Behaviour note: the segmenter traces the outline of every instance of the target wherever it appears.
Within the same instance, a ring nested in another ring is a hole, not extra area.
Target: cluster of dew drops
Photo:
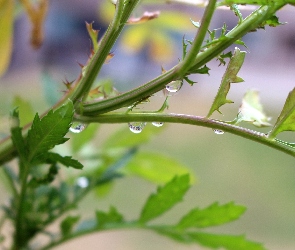
[[[170,93],[173,93],[171,94],[178,92],[182,86],[182,81],[180,80],[175,80],[166,85],[165,89]],[[130,122],[128,124],[130,131],[137,134],[141,132],[146,125],[148,123],[144,122]],[[83,131],[87,126],[87,124],[85,124],[77,122],[73,122],[69,130],[73,133],[79,133]],[[159,127],[163,126],[164,123],[162,122],[152,122],[152,125],[156,126],[154,127]]]
[[[145,122],[130,122],[128,124],[130,131],[136,134],[141,133],[147,123]],[[177,81],[173,81],[166,85],[165,89],[170,93],[175,93],[179,91],[182,86],[182,81],[180,80],[175,80]],[[87,124],[77,122],[73,122],[69,130],[73,133],[79,133],[83,131],[87,126]],[[160,127],[164,125],[164,123],[162,122],[152,122],[152,125],[156,127]],[[224,131],[217,129],[213,129],[214,133],[220,135],[224,134]]]
[[[170,93],[175,93],[179,91],[182,86],[182,81],[180,80],[175,80],[166,85],[165,89]],[[147,123],[145,122],[130,122],[128,124],[130,131],[137,134],[142,132],[143,128],[145,127]],[[163,126],[164,123],[162,122],[152,122],[152,125],[156,126],[154,127],[159,127]]]

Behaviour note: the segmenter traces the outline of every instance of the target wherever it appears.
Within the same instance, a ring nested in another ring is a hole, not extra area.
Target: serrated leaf
[[[50,110],[47,115],[40,119],[37,113],[35,117],[31,128],[28,132],[27,144],[28,148],[28,159],[31,160],[35,157],[39,156],[45,153],[56,145],[61,144],[68,140],[68,139],[64,137],[68,131],[72,120],[73,114],[73,105],[71,101],[59,108],[55,111]]]
[[[267,250],[261,243],[254,242],[246,239],[244,235],[237,235],[239,236],[231,235],[220,235],[207,233],[195,232],[191,232],[162,229],[157,229],[156,231],[161,234],[169,237],[177,241],[184,243],[198,243],[203,246],[210,247],[211,249],[240,250]]]
[[[100,211],[96,211],[96,217],[97,227],[100,228],[104,228],[105,225],[111,223],[119,223],[124,221],[123,217],[114,207],[110,207],[109,211],[108,213]]]
[[[171,180],[174,176],[178,175],[182,175],[190,172],[188,168],[173,158],[161,154],[150,152],[138,152],[131,160],[128,164],[123,170],[124,173],[134,174],[139,176],[143,178],[158,184],[162,184],[166,183]],[[191,178],[194,174],[190,173]],[[189,179],[193,182],[193,178]]]
[[[82,169],[83,167],[83,165],[78,161],[74,159],[73,160],[71,156],[62,156],[56,153],[49,152],[44,156],[46,161],[48,161],[52,163],[54,163],[58,162],[67,167],[71,167],[77,169]]]
[[[193,209],[186,215],[181,219],[177,225],[177,228],[184,229],[193,227],[200,228],[208,227],[213,226],[224,224],[231,221],[238,219],[246,210],[245,206],[236,205],[232,202],[224,205],[219,205],[217,202],[204,209],[197,208]]]
[[[79,221],[80,217],[81,216],[70,216],[66,217],[61,223],[60,226],[61,232],[63,237],[67,237],[68,236],[72,233],[73,229],[73,228],[78,221]]]
[[[273,128],[269,133],[269,138],[273,138],[278,134],[284,131],[295,131],[295,87],[289,94],[287,98],[283,108]]]
[[[190,188],[189,179],[189,175],[188,174],[184,175],[175,177],[163,187],[158,187],[157,193],[150,195],[143,208],[140,216],[139,221],[145,223],[159,216],[173,207],[177,203],[181,201],[186,192]]]
[[[209,76],[209,72],[210,68],[205,65],[201,68],[192,68],[189,70],[189,74],[208,74]]]
[[[244,121],[254,124],[252,125],[259,127],[270,126],[272,125],[268,122],[270,119],[270,117],[267,117],[263,110],[263,108],[260,102],[259,94],[258,91],[254,90],[248,90],[245,94],[243,98],[241,106],[240,106],[238,115],[235,121],[235,124]]]
[[[5,72],[8,67],[10,60],[12,51],[13,41],[13,27],[14,21],[13,23],[14,15],[14,0],[0,0],[0,28],[1,26],[0,33],[0,55],[1,53],[0,60],[0,75],[1,75]]]
[[[96,124],[92,123],[87,126],[87,129],[84,130],[83,133],[78,133],[72,136],[71,140],[72,144],[72,149],[74,153],[76,153],[82,148],[86,145],[94,138],[99,126],[99,124]]]
[[[240,49],[236,47],[232,57],[229,62],[225,73],[223,76],[222,81],[216,96],[208,114],[207,117],[210,117],[213,113],[214,111],[218,111],[220,114],[220,107],[227,103],[232,103],[232,101],[231,100],[227,100],[227,95],[229,91],[231,83],[238,83],[243,81],[243,79],[237,76],[238,73],[244,61],[245,56],[246,52],[244,51],[240,51]]]

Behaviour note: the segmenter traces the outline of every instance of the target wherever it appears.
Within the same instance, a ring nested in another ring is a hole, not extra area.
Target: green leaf
[[[97,227],[99,228],[103,228],[108,224],[119,223],[124,221],[123,217],[114,207],[110,207],[109,211],[108,213],[100,211],[96,211],[96,217]]]
[[[60,226],[61,232],[63,237],[67,237],[68,236],[72,233],[73,229],[73,228],[78,221],[79,221],[80,217],[81,216],[70,216],[66,217],[61,223]]]
[[[239,19],[238,24],[241,24],[243,20],[242,14],[241,13],[237,4],[232,4],[230,7],[230,8],[238,18]]]
[[[244,121],[251,123],[255,126],[260,127],[266,126],[270,126],[272,125],[268,122],[270,119],[270,117],[267,117],[264,112],[262,106],[260,102],[259,95],[258,91],[254,90],[248,90],[245,94],[243,98],[242,103],[240,107],[238,115],[235,121],[235,124]]]
[[[71,140],[72,144],[72,149],[74,153],[76,153],[82,148],[90,142],[94,137],[96,132],[97,132],[99,125],[97,124],[92,123],[87,126],[87,129],[84,130],[83,133],[78,133],[72,136]]]
[[[139,221],[144,223],[153,219],[159,216],[173,207],[177,203],[181,201],[184,195],[189,188],[190,187],[189,182],[189,175],[188,174],[184,175],[175,177],[163,187],[158,187],[157,193],[150,195],[143,208],[140,216]]]
[[[289,94],[287,98],[283,108],[273,128],[269,133],[269,138],[273,138],[278,134],[284,131],[295,131],[295,87]]]
[[[224,205],[219,205],[217,202],[204,209],[195,208],[182,218],[177,225],[177,228],[184,229],[192,227],[202,228],[224,224],[237,219],[244,213],[246,209],[244,206],[236,205],[232,202]]]
[[[16,96],[13,101],[13,105],[14,107],[18,107],[19,112],[20,126],[23,126],[28,123],[32,121],[35,112],[34,112],[32,107],[29,101],[27,101],[23,99],[19,96]]]
[[[27,145],[28,143],[28,159],[31,160],[35,157],[39,156],[45,153],[56,145],[61,144],[68,140],[68,139],[64,137],[68,131],[72,120],[73,114],[73,105],[70,101],[65,105],[64,105],[55,111],[50,110],[47,115],[40,119],[37,113],[35,117],[31,128],[28,132]]]
[[[153,135],[155,135],[163,130],[162,126],[160,128],[152,126],[146,126],[144,130],[141,133],[137,134],[132,133],[128,131],[126,127],[123,128],[112,134],[104,144],[103,147],[105,149],[113,149],[134,147],[144,143],[148,142]]]
[[[17,151],[20,158],[21,163],[26,163],[27,161],[27,148],[24,139],[22,135],[22,129],[23,128],[19,127],[20,122],[19,117],[19,113],[17,109],[15,109],[12,114],[11,119],[11,138],[13,143],[16,148]]]
[[[179,162],[172,158],[161,154],[150,152],[138,152],[123,170],[124,174],[126,172],[130,174],[134,174],[144,178],[148,180],[158,184],[162,184],[166,183],[171,180],[174,176],[178,175],[182,175],[190,172],[188,168]],[[191,178],[194,174],[190,173]],[[193,182],[193,178],[189,179]]]
[[[177,241],[184,243],[198,243],[204,246],[209,247],[212,249],[241,250],[265,250],[266,248],[260,243],[255,242],[247,240],[244,235],[239,236],[227,235],[219,235],[207,233],[195,232],[190,232],[180,231],[165,229],[157,229],[156,231],[159,233],[169,237]]]
[[[95,50],[96,52],[98,45],[98,40],[97,42],[99,30],[94,30],[92,26],[93,23],[87,23],[86,21],[86,26],[87,30],[92,42],[94,52]]]
[[[0,33],[0,65],[0,75],[1,75],[5,72],[8,67],[10,60],[12,51],[13,41],[13,27],[14,21],[13,23],[14,15],[14,0],[0,0],[0,28],[1,26]]]
[[[58,173],[58,167],[54,164],[52,164],[49,169],[48,173],[43,176],[44,177],[38,178],[34,177],[30,180],[29,185],[32,188],[36,188],[41,185],[45,185],[51,183],[55,178]],[[40,166],[37,167],[40,168]]]
[[[209,68],[205,65],[201,68],[191,68],[189,71],[190,74],[194,73],[197,74],[208,74],[209,76],[209,72],[210,68]]]
[[[281,23],[278,18],[278,17],[274,15],[272,16],[268,19],[265,21],[265,24],[270,26],[271,27],[275,27],[281,25],[285,24],[283,23]]]
[[[73,160],[71,156],[62,156],[56,153],[48,152],[50,153],[45,154],[45,156],[44,156],[47,162],[54,163],[58,162],[67,167],[72,167],[76,169],[82,169],[83,167],[83,165],[78,161],[74,159]]]
[[[227,103],[234,103],[230,100],[227,100],[226,98],[230,88],[231,83],[238,83],[243,81],[243,79],[237,76],[238,73],[244,61],[245,56],[246,52],[244,51],[239,51],[241,50],[237,48],[236,47],[233,55],[228,65],[225,73],[223,76],[222,81],[217,94],[212,105],[208,114],[207,117],[210,117],[213,113],[215,111],[219,111],[217,112],[221,113],[219,109],[222,106]]]

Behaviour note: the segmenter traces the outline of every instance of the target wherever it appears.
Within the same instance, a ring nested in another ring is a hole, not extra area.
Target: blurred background
[[[217,227],[209,232],[244,234],[250,239],[264,243],[267,249],[276,250],[295,250],[295,169],[294,158],[270,148],[229,134],[217,135],[210,129],[185,125],[165,124],[165,129],[141,149],[171,155],[189,168],[196,175],[196,182],[186,196],[185,201],[158,221],[173,222],[192,207],[204,207],[216,201],[223,203],[232,201],[246,206],[248,210],[241,219],[226,226]],[[30,101],[36,112],[42,112],[49,107],[61,96],[65,88],[62,82],[75,80],[81,71],[78,63],[85,64],[91,49],[91,43],[85,27],[85,21],[92,22],[95,29],[99,29],[99,38],[104,33],[111,18],[114,8],[108,1],[84,0],[51,0],[48,15],[45,22],[45,39],[41,49],[35,50],[30,46],[30,23],[26,15],[20,13],[15,21],[13,38],[14,44],[11,62],[7,72],[0,80],[0,132],[2,138],[9,132],[8,115],[13,106],[15,95]],[[169,70],[182,56],[182,38],[184,34],[188,40],[194,36],[195,29],[189,20],[200,21],[204,8],[178,4],[155,5],[146,3],[142,5],[135,11],[134,16],[139,16],[145,11],[161,11],[159,18],[138,26],[128,26],[112,50],[115,55],[104,67],[100,75],[100,79],[111,79],[119,91],[125,91],[140,85],[161,73],[161,66]],[[289,92],[294,88],[295,72],[295,23],[294,8],[286,7],[278,13],[281,22],[288,22],[281,26],[250,33],[243,39],[248,48],[239,47],[248,52],[243,66],[239,74],[246,82],[232,85],[228,97],[235,102],[222,108],[223,116],[216,114],[214,118],[228,120],[235,118],[244,93],[249,89],[258,89],[264,109],[274,124]],[[194,245],[182,245],[150,232],[130,230],[99,233],[78,239],[54,249],[102,249],[123,250],[128,249],[145,250],[176,249],[205,249]],[[127,177],[117,181],[108,196],[98,198],[93,195],[86,197],[80,209],[86,215],[96,209],[108,209],[109,205],[114,205],[129,219],[135,218],[148,195],[155,190],[155,185],[134,177]],[[197,82],[193,87],[185,83],[180,92],[173,96],[169,103],[169,112],[205,116],[208,111],[219,86],[225,67],[218,67],[218,62],[213,61],[207,65],[211,70],[209,75],[196,75],[191,78]],[[237,19],[230,10],[218,10],[211,24],[211,28],[220,28],[225,22],[229,29],[235,26]],[[130,133],[127,125],[102,125],[96,139],[96,147],[117,129],[126,126],[126,133]],[[294,133],[283,133],[280,138],[290,142],[295,142]],[[164,101],[162,96],[155,96],[152,101],[155,106],[160,106]],[[1,200],[5,201],[6,195],[1,192]],[[243,10],[245,17],[251,10]],[[267,128],[259,131],[267,132]]]

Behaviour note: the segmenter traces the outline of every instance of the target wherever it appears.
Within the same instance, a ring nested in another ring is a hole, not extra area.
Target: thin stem
[[[49,244],[41,248],[40,250],[47,250],[52,249],[52,248],[62,244],[70,240],[75,239],[82,236],[91,234],[92,233],[103,231],[117,230],[122,229],[145,229],[145,226],[141,224],[136,221],[130,221],[132,222],[118,223],[112,223],[107,227],[101,228],[97,228],[97,227],[82,231],[72,234],[68,237],[59,239],[59,240],[52,242]]]
[[[24,229],[25,224],[24,219],[26,211],[27,212],[24,206],[27,188],[27,180],[29,173],[29,169],[30,169],[28,164],[24,165],[24,172],[21,180],[22,184],[21,185],[21,189],[19,197],[16,197],[17,201],[16,205],[16,209],[15,228],[15,232],[13,245],[12,250],[18,250],[24,248],[28,241],[28,239],[26,236],[27,232]]]
[[[124,4],[125,0],[118,0],[116,6],[116,10],[115,15],[113,20],[109,26],[101,41],[99,42],[97,50],[86,67],[86,69],[83,74],[82,78],[75,89],[70,99],[75,103],[81,99],[86,97],[92,86],[95,80],[111,49],[116,41],[132,11],[135,7],[139,0],[134,0]]]
[[[255,141],[268,146],[271,147],[295,157],[295,150],[289,146],[279,143],[274,140],[268,138],[265,134],[249,129],[225,123],[224,122],[204,117],[189,115],[181,114],[177,114],[169,113],[171,114],[153,113],[144,112],[142,113],[111,113],[98,116],[94,117],[89,117],[76,115],[75,118],[78,122],[79,121],[86,123],[117,123],[140,122],[160,122],[188,124],[216,129],[231,133],[232,134],[237,135],[250,140]]]
[[[177,71],[180,77],[183,77],[189,70],[194,62],[195,59],[200,50],[210,24],[213,14],[215,10],[216,0],[210,0],[209,3],[206,8],[203,16],[201,22],[200,28],[199,28],[195,38],[189,52],[187,54],[183,61],[177,66]]]

